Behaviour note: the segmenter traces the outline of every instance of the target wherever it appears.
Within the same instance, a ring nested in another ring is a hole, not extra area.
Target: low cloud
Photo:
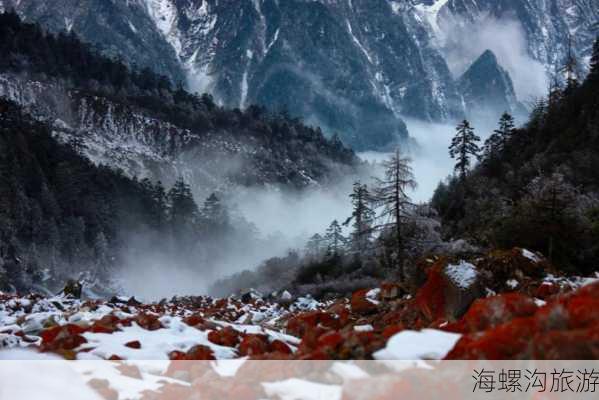
[[[442,50],[452,74],[456,77],[461,76],[466,70],[485,50],[489,49],[495,53],[499,62],[509,73],[514,83],[516,94],[520,100],[524,101],[546,94],[548,81],[544,65],[529,55],[526,35],[520,23],[513,19],[506,17],[499,19],[488,16],[476,22],[472,22],[459,17],[449,15],[442,20],[440,38]]]

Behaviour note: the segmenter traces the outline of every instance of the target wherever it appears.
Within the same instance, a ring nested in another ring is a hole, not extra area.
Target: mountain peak
[[[476,62],[489,62],[498,63],[496,55],[489,49],[487,49],[480,55]]]
[[[508,72],[500,65],[498,60],[494,53],[490,50],[485,50],[472,64],[459,79],[459,85],[467,108],[472,115],[473,110],[483,111],[486,116],[493,117],[505,111],[512,113],[521,112],[522,108],[516,97],[512,80]]]

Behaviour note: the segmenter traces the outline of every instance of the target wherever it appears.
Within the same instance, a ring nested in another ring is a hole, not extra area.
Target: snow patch
[[[374,330],[374,328],[372,325],[368,324],[364,325],[356,325],[354,326],[354,330],[357,332],[369,332]]]
[[[519,286],[519,282],[518,281],[514,279],[509,279],[511,280],[506,281],[506,285],[512,289],[514,289]]]
[[[406,330],[398,333],[391,337],[387,343],[385,348],[374,353],[373,357],[378,360],[420,360],[443,359],[460,339],[461,335],[432,329],[425,329],[421,331]]]
[[[526,258],[532,261],[532,262],[537,263],[541,261],[541,258],[534,253],[526,249],[522,249],[522,255]]]
[[[436,0],[432,5],[428,5],[420,4],[413,6],[426,20],[433,30],[436,36],[439,34],[440,30],[438,23],[438,17],[439,13],[443,7],[447,4],[449,0]]]
[[[371,64],[374,64],[372,59],[370,55],[363,45],[360,42],[353,33],[353,31],[350,23],[348,19],[346,19],[346,23],[348,30],[348,31],[354,42],[360,49],[364,54],[368,60]]]
[[[459,287],[463,289],[466,289],[472,286],[476,280],[478,273],[475,266],[465,261],[461,260],[458,264],[450,264],[445,268],[445,272],[450,279]]]
[[[274,397],[283,400],[320,400],[324,399],[331,400],[337,400],[341,399],[342,390],[340,386],[336,385],[330,385],[317,383],[295,378],[282,381],[262,384],[266,393],[270,397]]]
[[[83,344],[79,350],[90,349],[89,354],[105,359],[113,355],[118,355],[126,359],[161,360],[168,360],[168,354],[176,350],[185,352],[195,345],[204,345],[210,347],[217,359],[230,359],[236,356],[235,350],[231,348],[212,344],[207,338],[208,333],[189,326],[181,321],[179,317],[163,317],[161,321],[166,328],[150,331],[142,328],[134,323],[129,327],[122,327],[122,331],[117,331],[111,334],[86,332],[81,335],[87,339],[88,343]],[[141,349],[135,349],[125,346],[125,344],[139,339],[141,345]]]

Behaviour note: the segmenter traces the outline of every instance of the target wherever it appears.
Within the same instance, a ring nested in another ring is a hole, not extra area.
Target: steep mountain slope
[[[592,30],[592,25],[599,21],[599,6],[595,0],[454,0],[448,0],[446,5],[441,11],[439,18],[439,26],[447,28],[454,24],[456,15],[460,18],[459,24],[474,24],[489,18],[502,19],[513,19],[519,22],[527,39],[526,43],[529,54],[548,68],[551,72],[553,65],[563,63],[568,53],[569,38],[571,37],[573,50],[576,56],[582,61],[581,70],[586,69],[591,53],[593,40],[595,36]]]
[[[53,32],[73,31],[103,51],[106,55],[123,60],[129,64],[152,68],[157,73],[168,76],[175,82],[184,81],[185,77],[174,50],[169,44],[164,41],[154,22],[140,1],[72,0],[50,1],[28,0],[0,0],[0,11],[15,9],[25,20],[38,22]]]
[[[502,112],[507,112],[513,115],[524,115],[525,109],[518,101],[515,94],[512,80],[506,70],[499,65],[496,57],[490,50],[486,50],[469,68],[460,78],[458,82],[461,92],[462,92],[468,115],[480,118],[481,114],[492,116]]]
[[[48,126],[35,120],[23,112],[16,104],[0,99],[0,290],[56,290],[70,277],[84,279],[92,286],[101,282],[106,285],[109,271],[135,231],[143,231],[148,234],[154,221],[151,215],[154,194],[141,184],[105,167],[96,167],[69,147],[55,141]]]
[[[476,49],[477,33],[493,25],[502,36],[501,44],[505,51],[496,55],[518,85],[527,79],[516,79],[514,72],[529,68],[529,62],[537,62],[537,83],[529,90],[522,89],[522,102],[545,91],[544,73],[552,73],[556,64],[562,65],[567,53],[569,35],[582,72],[590,54],[592,38],[591,24],[599,19],[595,0],[477,0],[351,0],[285,0],[136,0],[120,1],[88,0],[74,4],[68,0],[48,1],[32,0],[1,0],[0,8],[13,7],[27,19],[40,21],[53,30],[73,28],[86,39],[138,64],[152,67],[176,80],[185,75],[192,90],[211,92],[222,105],[242,108],[255,102],[275,110],[286,109],[310,123],[322,126],[327,133],[339,132],[344,142],[358,149],[380,148],[407,136],[401,117],[408,117],[436,121],[446,121],[463,117],[465,112],[456,80],[485,48]],[[517,45],[521,38],[524,42],[520,62],[507,63],[511,44]],[[457,54],[465,64],[463,69],[455,71],[452,58]]]
[[[546,254],[562,269],[578,269],[584,271],[594,271],[599,253],[599,181],[596,171],[599,165],[599,38],[594,49],[594,62],[588,77],[583,83],[574,83],[562,90],[555,90],[549,98],[537,102],[529,121],[524,127],[510,131],[501,139],[504,143],[489,150],[463,182],[456,178],[440,185],[433,198],[433,203],[443,219],[444,232],[450,237],[468,237],[481,244],[507,248],[516,243]]]
[[[301,188],[352,171],[358,162],[353,152],[343,147],[339,141],[325,139],[322,133],[284,115],[270,114],[258,107],[250,107],[243,112],[227,110],[215,105],[209,96],[195,97],[179,89],[174,91],[163,79],[147,72],[130,72],[121,64],[90,53],[76,38],[64,35],[56,37],[44,35],[36,27],[22,24],[13,15],[1,15],[0,46],[6,56],[0,64],[0,94],[24,106],[39,118],[50,120],[54,127],[54,134],[64,142],[79,141],[79,150],[97,163],[121,169],[130,176],[160,180],[170,186],[178,176],[184,176],[194,189],[206,192],[226,188],[231,185],[289,185]]]

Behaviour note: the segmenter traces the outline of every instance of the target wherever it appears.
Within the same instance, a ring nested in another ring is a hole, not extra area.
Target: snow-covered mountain
[[[275,109],[286,109],[309,123],[321,125],[328,133],[339,132],[345,142],[357,148],[380,148],[407,136],[407,131],[401,119],[407,117],[433,121],[450,121],[468,114],[458,80],[465,71],[487,48],[492,50],[513,81],[520,101],[525,101],[546,89],[546,75],[565,59],[570,41],[583,73],[594,36],[590,25],[599,19],[597,0],[220,0],[53,0],[0,0],[0,9],[13,7],[26,19],[39,21],[52,30],[73,30],[111,54],[119,55],[132,63],[151,67],[177,81],[185,75],[190,89],[210,92],[224,105],[242,108],[254,102]]]
[[[88,158],[98,165],[107,165],[131,177],[161,181],[169,188],[181,175],[199,195],[240,186],[284,185],[299,188],[325,182],[329,179],[353,172],[358,159],[349,150],[339,147],[339,154],[328,154],[331,144],[318,134],[310,138],[306,137],[300,126],[289,128],[291,137],[279,139],[256,135],[251,129],[240,129],[238,133],[226,128],[201,131],[184,128],[154,115],[150,110],[128,103],[113,101],[108,97],[97,96],[73,88],[60,79],[38,81],[27,76],[0,72],[0,96],[16,102],[41,120],[49,121],[53,127],[53,134],[61,142],[72,143]],[[303,151],[294,151],[294,145],[299,145]]]

